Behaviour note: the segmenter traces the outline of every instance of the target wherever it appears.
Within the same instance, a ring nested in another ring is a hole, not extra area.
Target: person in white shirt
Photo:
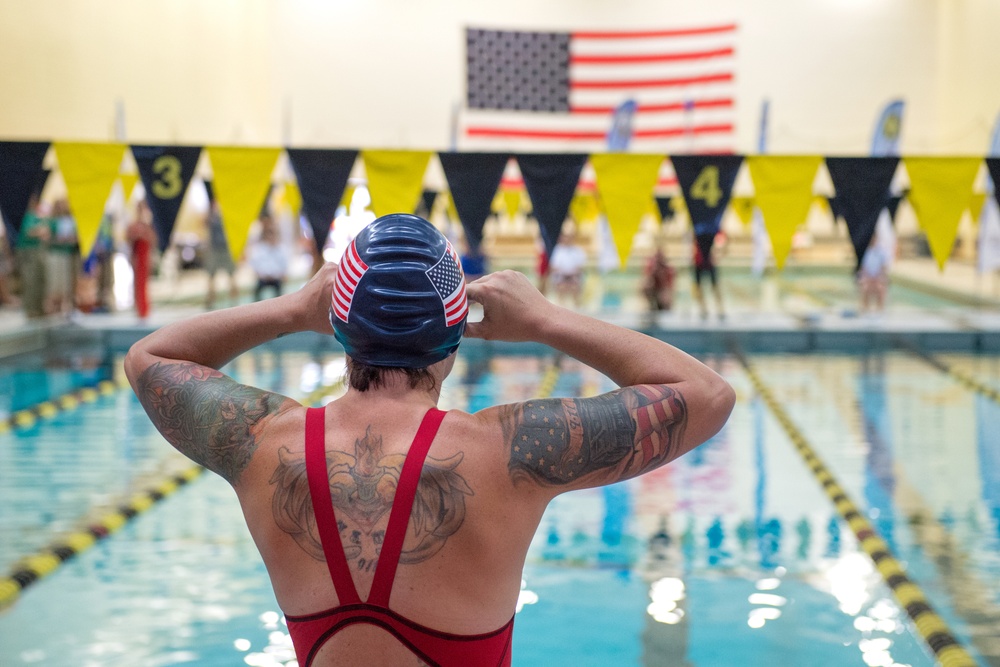
[[[549,274],[551,282],[558,296],[569,297],[573,300],[574,305],[579,306],[581,301],[583,270],[587,261],[586,251],[578,245],[575,233],[571,232],[563,232],[549,260]]]
[[[268,288],[272,289],[275,296],[281,296],[283,284],[287,274],[288,266],[288,258],[286,250],[280,241],[276,225],[270,214],[265,213],[260,217],[261,229],[259,240],[249,249],[248,262],[258,277],[254,293],[254,301],[261,300],[264,290]]]
[[[880,312],[884,310],[889,280],[888,271],[890,260],[885,245],[879,242],[879,237],[876,233],[871,240],[862,258],[857,275],[857,279],[861,298],[861,312],[865,313],[871,311]]]

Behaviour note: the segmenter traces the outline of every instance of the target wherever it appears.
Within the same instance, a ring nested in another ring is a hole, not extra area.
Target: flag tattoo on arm
[[[595,485],[610,483],[639,475],[674,458],[681,449],[681,441],[686,423],[686,406],[681,393],[668,385],[644,385],[620,389],[597,397],[582,399],[541,399],[505,407],[500,415],[504,438],[510,447],[509,472],[514,482],[526,479],[545,486],[561,486],[581,483]]]

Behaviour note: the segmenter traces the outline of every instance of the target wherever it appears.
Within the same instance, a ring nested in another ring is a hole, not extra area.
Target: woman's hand
[[[481,304],[484,312],[481,322],[467,322],[465,333],[467,337],[514,342],[537,341],[542,326],[557,315],[558,307],[547,300],[522,274],[511,269],[487,275],[467,285],[467,295],[470,301]]]
[[[330,320],[330,312],[332,301],[332,295],[338,264],[326,261],[311,279],[299,290],[290,295],[296,299],[296,307],[301,324],[300,330],[317,332],[328,335],[333,335],[333,330]]]

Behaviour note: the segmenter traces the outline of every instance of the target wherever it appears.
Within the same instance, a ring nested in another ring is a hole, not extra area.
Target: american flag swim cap
[[[468,308],[464,276],[458,256],[451,244],[431,223],[415,215],[391,214],[377,219],[363,229],[347,248],[338,268],[329,316],[337,339],[353,359],[369,365],[394,367],[423,368],[443,359],[457,349],[464,331]]]

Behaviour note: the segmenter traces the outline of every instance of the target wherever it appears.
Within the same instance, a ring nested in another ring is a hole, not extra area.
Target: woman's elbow
[[[736,400],[736,395],[735,391],[729,382],[720,376],[718,377],[718,388],[716,391],[716,409],[722,418],[720,422],[724,425],[734,409]]]
[[[736,399],[735,391],[727,380],[718,374],[714,374],[706,389],[706,410],[708,417],[706,423],[711,424],[710,432],[706,438],[714,436],[725,426],[734,408]]]
[[[144,369],[147,364],[145,362],[147,355],[140,350],[138,344],[133,344],[125,356],[123,363],[125,374],[132,386],[135,387],[137,379]]]

